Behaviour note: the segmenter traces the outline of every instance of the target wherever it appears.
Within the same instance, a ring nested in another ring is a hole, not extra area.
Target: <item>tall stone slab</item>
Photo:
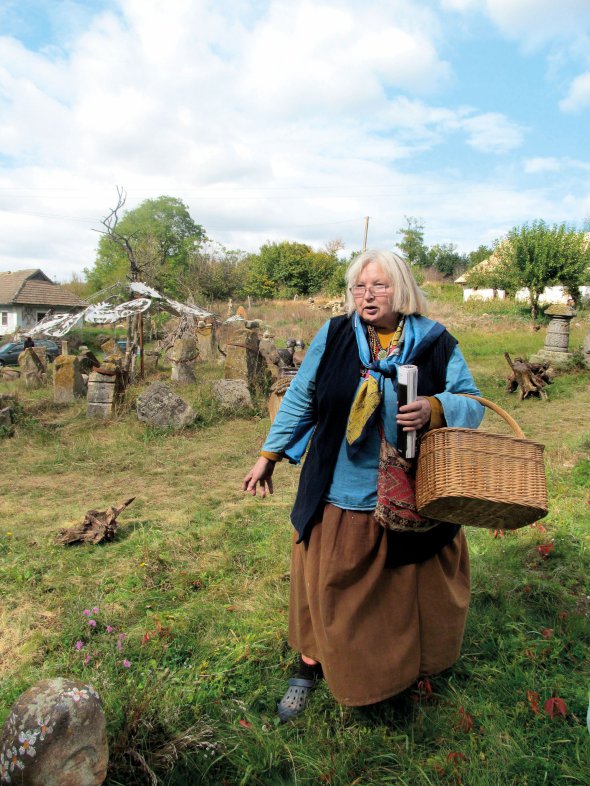
[[[54,362],[53,387],[54,389],[54,402],[62,404],[72,403],[77,398],[86,396],[86,385],[82,376],[80,360],[75,356],[62,354],[57,357]]]
[[[215,325],[201,320],[198,324],[196,335],[199,353],[199,359],[205,361],[214,359],[218,357],[217,342]]]
[[[186,334],[175,340],[170,355],[170,359],[172,363],[172,370],[171,377],[172,381],[183,383],[192,383],[196,381],[195,370],[195,362],[198,356],[199,352],[195,336],[191,334]]]
[[[88,380],[87,401],[87,417],[108,420],[115,416],[123,395],[123,387],[121,370],[113,364],[108,364],[107,368],[103,365],[97,370],[91,373]]]
[[[27,387],[36,388],[43,386],[47,380],[47,362],[46,349],[43,347],[30,347],[21,352],[18,358],[18,363],[21,375]]]

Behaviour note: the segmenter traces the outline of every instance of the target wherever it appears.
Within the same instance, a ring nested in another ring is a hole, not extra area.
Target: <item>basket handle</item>
[[[525,439],[525,435],[521,428],[511,415],[510,415],[498,405],[491,401],[482,397],[472,394],[460,393],[459,395],[471,398],[479,402],[479,403],[495,412],[502,417],[511,428],[516,436],[517,438]]]

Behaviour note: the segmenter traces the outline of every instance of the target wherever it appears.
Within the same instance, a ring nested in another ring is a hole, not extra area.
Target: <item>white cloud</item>
[[[527,159],[524,162],[524,171],[528,174],[534,174],[559,171],[561,164],[557,158],[553,157],[537,157],[533,158]]]
[[[542,215],[552,217],[561,207],[559,199],[539,191],[519,194],[519,184],[487,174],[492,184],[454,174],[410,174],[413,161],[445,144],[466,145],[481,153],[505,155],[522,143],[526,130],[505,115],[468,106],[447,107],[437,91],[451,79],[451,67],[441,53],[444,37],[433,12],[411,0],[371,0],[234,3],[227,0],[169,0],[164,9],[160,0],[119,0],[120,12],[102,12],[85,29],[52,48],[32,53],[14,39],[0,37],[0,269],[38,265],[62,279],[92,264],[98,236],[92,230],[115,202],[115,183],[127,188],[129,209],[148,197],[168,194],[183,199],[211,236],[227,245],[254,250],[267,239],[295,238],[318,245],[339,234],[352,249],[361,245],[363,216],[371,215],[371,242],[389,245],[405,214],[422,216],[433,234],[454,232],[461,246],[478,245],[486,228]]]
[[[464,120],[462,125],[468,133],[468,144],[480,152],[491,153],[506,153],[521,146],[525,131],[524,127],[510,121],[502,114],[489,112]]]
[[[560,110],[567,112],[578,112],[590,107],[590,71],[577,76],[571,83],[566,97],[559,102]]]
[[[468,12],[478,10],[486,14],[507,38],[521,41],[528,46],[536,46],[556,38],[578,36],[582,30],[590,25],[590,3],[586,0],[510,0],[441,0],[441,6],[446,9],[461,12]]]

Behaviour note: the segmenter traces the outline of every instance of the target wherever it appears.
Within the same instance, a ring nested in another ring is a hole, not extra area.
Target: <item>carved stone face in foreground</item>
[[[21,695],[14,705],[0,734],[0,784],[19,784],[23,786],[100,786],[106,777],[108,754],[105,719],[98,694],[92,687],[79,681],[59,678],[41,681]]]

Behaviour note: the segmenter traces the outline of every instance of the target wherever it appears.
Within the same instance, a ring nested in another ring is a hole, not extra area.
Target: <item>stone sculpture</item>
[[[88,380],[87,399],[87,416],[107,420],[115,416],[122,399],[124,390],[122,371],[115,363],[104,363],[98,369],[91,373]]]
[[[192,383],[196,381],[195,370],[195,362],[198,356],[199,352],[195,336],[191,333],[187,333],[175,339],[170,355],[170,359],[172,363],[172,370],[171,377],[172,381],[183,383]]]
[[[568,351],[571,319],[576,315],[576,311],[568,305],[553,304],[543,312],[552,318],[548,327],[544,347],[529,359],[533,362],[549,361],[554,368],[565,369],[573,363],[573,354]]]
[[[173,392],[169,386],[162,382],[155,382],[138,397],[136,405],[138,419],[153,426],[180,429],[194,422],[196,415],[195,411],[179,396]]]
[[[87,391],[87,387],[82,376],[80,360],[75,356],[62,354],[56,357],[54,364],[53,386],[54,390],[54,402],[62,404],[73,402],[76,397],[84,397]]]
[[[214,382],[213,389],[214,396],[224,411],[235,411],[252,407],[252,398],[246,381],[239,379],[225,379]]]
[[[41,387],[46,381],[47,364],[46,349],[43,347],[30,347],[21,352],[18,358],[18,364],[23,378],[27,387],[36,388]]]
[[[106,778],[108,755],[105,718],[98,693],[89,685],[77,680],[58,678],[41,681],[22,694],[13,706],[0,734],[0,783],[23,786],[100,786]]]

